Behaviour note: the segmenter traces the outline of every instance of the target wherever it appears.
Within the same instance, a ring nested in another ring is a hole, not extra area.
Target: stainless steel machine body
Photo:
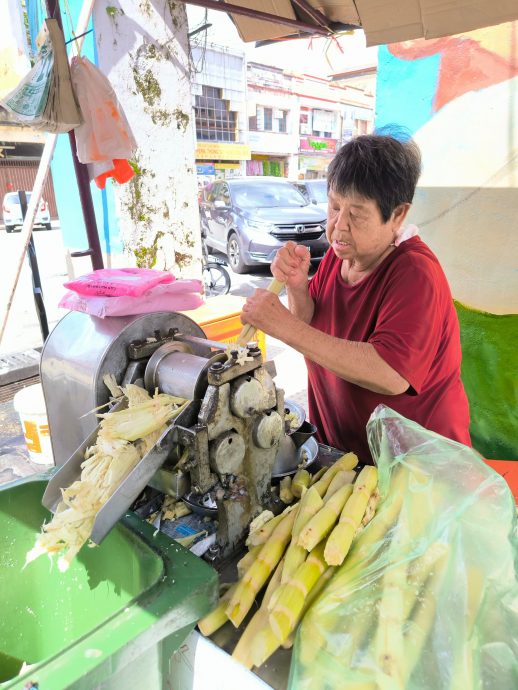
[[[284,392],[275,387],[273,364],[263,365],[261,351],[252,343],[245,351],[227,356],[224,344],[206,340],[200,327],[182,314],[162,312],[135,317],[112,318],[104,320],[74,312],[67,315],[49,336],[42,355],[41,375],[56,463],[60,468],[49,484],[44,501],[52,510],[60,494],[59,490],[78,478],[87,438],[89,444],[95,441],[96,418],[93,410],[109,401],[110,392],[102,381],[105,374],[114,374],[118,384],[139,383],[151,393],[157,389],[192,401],[127,477],[97,515],[92,537],[99,542],[148,484],[179,496],[190,486],[192,492],[201,496],[211,491],[218,508],[218,546],[222,555],[232,551],[244,534],[251,520],[270,500],[271,477],[280,441],[284,434]],[[181,468],[177,460],[183,455]]]

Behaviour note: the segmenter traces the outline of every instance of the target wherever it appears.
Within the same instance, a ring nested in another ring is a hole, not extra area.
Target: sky
[[[207,11],[207,22],[213,25],[207,30],[207,42],[246,52],[247,60],[281,68],[298,73],[321,77],[325,77],[348,70],[377,64],[378,47],[367,48],[363,31],[357,31],[352,35],[343,36],[336,41],[321,37],[310,39],[299,39],[256,48],[254,43],[244,43],[240,38],[234,24],[226,13],[205,9],[187,4],[190,31],[204,23],[205,13]],[[204,41],[202,33],[197,36],[197,41]]]

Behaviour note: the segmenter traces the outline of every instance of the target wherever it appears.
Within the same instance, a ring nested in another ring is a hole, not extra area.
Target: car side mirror
[[[220,209],[224,209],[228,208],[228,207],[223,200],[220,200],[218,199],[214,201],[214,207]]]

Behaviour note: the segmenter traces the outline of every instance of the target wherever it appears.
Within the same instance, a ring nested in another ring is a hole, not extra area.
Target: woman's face
[[[393,213],[390,219],[384,224],[378,205],[374,200],[365,198],[353,193],[345,195],[339,194],[330,189],[328,196],[328,218],[326,232],[327,238],[337,257],[341,259],[350,261],[355,260],[365,261],[377,258],[392,244],[407,214],[410,204],[401,204]]]

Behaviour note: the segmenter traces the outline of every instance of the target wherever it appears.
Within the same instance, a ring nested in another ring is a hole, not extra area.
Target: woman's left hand
[[[241,320],[243,324],[250,324],[269,335],[282,339],[282,335],[286,328],[288,320],[292,318],[291,312],[284,306],[276,295],[265,289],[258,288],[251,297],[248,298],[243,308],[241,315]]]

